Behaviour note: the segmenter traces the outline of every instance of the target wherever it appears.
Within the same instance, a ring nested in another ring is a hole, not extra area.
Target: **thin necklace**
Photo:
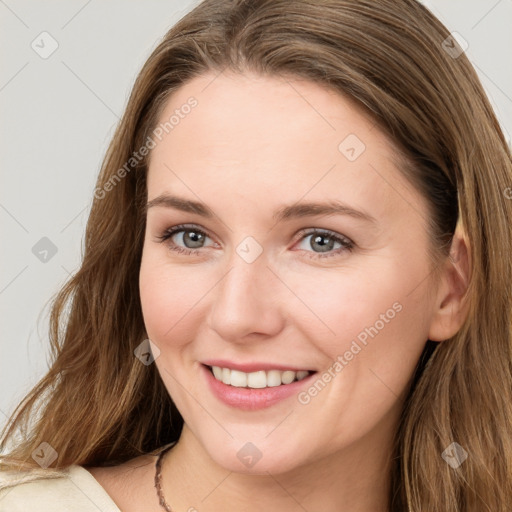
[[[167,503],[165,499],[161,485],[161,467],[164,455],[175,445],[175,441],[172,445],[162,451],[159,455],[156,462],[155,485],[160,504],[163,509],[167,512],[174,512]],[[407,509],[411,512],[410,508]]]
[[[161,467],[164,455],[173,447],[175,443],[172,444],[172,445],[162,451],[159,455],[156,462],[155,485],[160,504],[163,509],[167,512],[173,512],[169,505],[167,503],[165,499],[161,485]]]

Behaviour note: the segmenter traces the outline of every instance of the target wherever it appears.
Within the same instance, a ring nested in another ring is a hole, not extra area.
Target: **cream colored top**
[[[23,472],[7,471],[0,471],[0,512],[121,512],[110,496],[89,471],[78,465],[72,465],[62,469],[35,469]]]

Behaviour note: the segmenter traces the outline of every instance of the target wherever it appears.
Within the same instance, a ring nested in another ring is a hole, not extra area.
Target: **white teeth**
[[[239,371],[233,370],[231,370],[230,384],[233,386],[238,387],[246,387],[247,383],[247,374]],[[225,371],[225,369],[222,370]]]
[[[281,372],[277,370],[271,370],[265,373],[267,373],[267,386],[270,387],[274,387],[278,386],[282,384],[281,379]]]
[[[247,387],[254,388],[262,388],[266,387],[266,375],[265,371],[256,371],[258,372],[253,372],[246,374],[247,378]]]
[[[296,372],[292,371],[284,371],[281,377],[283,384],[289,384],[295,380]]]
[[[216,379],[220,381],[222,381],[223,372],[221,368],[216,366],[212,366],[213,373]]]
[[[231,385],[237,387],[262,388],[269,387],[275,387],[284,384],[289,384],[297,380],[301,380],[308,376],[311,372],[304,370],[296,371],[281,371],[277,370],[263,371],[259,371],[247,373],[236,370],[232,370],[228,368],[221,368],[217,366],[212,366],[213,375],[217,380],[221,381],[225,384]]]

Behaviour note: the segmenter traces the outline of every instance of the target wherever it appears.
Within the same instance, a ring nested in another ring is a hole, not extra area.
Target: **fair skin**
[[[466,244],[458,231],[454,241],[452,259],[444,259],[434,275],[428,254],[427,203],[396,168],[392,144],[373,122],[348,100],[309,81],[224,73],[199,76],[173,94],[160,118],[163,123],[193,95],[199,104],[152,149],[148,178],[148,201],[167,194],[206,204],[215,214],[210,218],[162,205],[149,207],[140,276],[141,302],[148,336],[162,351],[154,364],[185,422],[180,440],[163,461],[163,490],[173,511],[205,511],[244,510],[386,512],[392,440],[411,377],[427,339],[442,341],[457,333],[466,313],[462,299],[469,265]],[[244,363],[254,361],[277,362],[325,373],[366,327],[373,326],[397,302],[401,307],[358,354],[305,405],[296,394],[260,411],[244,411],[225,404],[212,394],[199,374],[200,360],[222,358]],[[123,512],[160,510],[153,483],[155,457],[144,456],[116,468],[90,468]],[[293,217],[276,222],[271,216],[282,206],[337,200],[374,218],[374,222],[346,214]],[[355,244],[351,251],[337,243],[325,254],[305,227],[330,232]],[[351,133],[366,145],[358,158],[351,162],[337,147]],[[251,264],[237,254],[237,246],[250,235],[263,251]],[[236,454],[249,441],[263,454],[253,467],[245,467]],[[204,243],[194,255],[171,250],[172,243],[185,250],[198,247],[187,237],[195,228],[205,232]],[[156,238],[178,223],[194,225],[163,242]]]

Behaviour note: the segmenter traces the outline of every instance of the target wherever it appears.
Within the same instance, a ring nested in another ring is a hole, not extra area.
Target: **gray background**
[[[0,137],[0,220],[1,252],[0,281],[0,427],[25,393],[43,376],[48,366],[47,319],[49,300],[79,264],[86,219],[101,161],[125,104],[137,72],[165,32],[199,1],[68,0],[54,1],[0,0],[0,46],[3,50],[0,83],[1,130]],[[424,2],[450,30],[458,32],[469,44],[466,53],[474,64],[507,135],[512,132],[512,71],[510,55],[512,48],[512,0],[439,0]],[[54,53],[47,55],[56,44]]]

